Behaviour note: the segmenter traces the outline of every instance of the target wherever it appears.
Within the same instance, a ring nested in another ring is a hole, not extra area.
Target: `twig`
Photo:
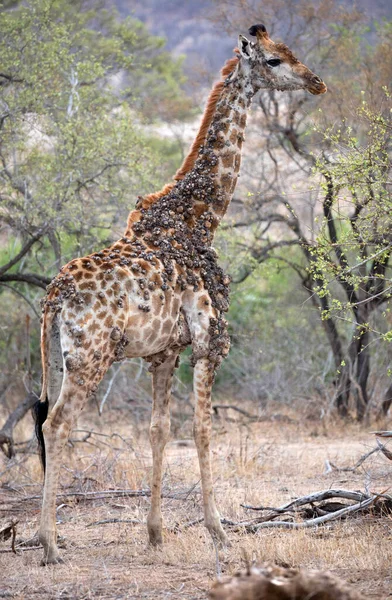
[[[107,519],[93,522],[86,525],[86,527],[90,527],[104,524],[117,523],[128,523],[137,524],[141,524],[145,523],[141,520],[137,519],[128,519],[110,518],[112,519]]]
[[[376,447],[368,452],[362,456],[360,458],[357,462],[353,467],[338,467],[328,460],[324,461],[326,462],[327,472],[334,470],[340,472],[353,472],[361,466],[371,455],[380,451],[380,447]]]
[[[98,409],[98,413],[101,417],[103,410],[104,406],[109,395],[115,380],[120,371],[121,367],[121,365],[114,369],[114,372],[109,382],[105,393],[102,399]]]
[[[197,519],[196,519],[189,521],[182,526],[181,529],[186,529],[194,526],[195,525],[202,523],[204,520],[204,518],[199,518]],[[175,529],[178,530],[178,527]]]
[[[256,416],[251,414],[245,410],[236,406],[230,405],[224,405],[216,404],[218,405],[213,405],[212,408],[215,414],[218,415],[218,410],[228,410],[230,409],[238,412],[243,415],[252,420],[259,420],[259,417]]]
[[[16,548],[17,552],[14,553],[16,553],[28,551],[33,550],[42,550],[42,546],[41,545],[39,546],[19,547],[18,545]],[[15,552],[11,549],[2,549],[1,548],[0,553],[8,553]]]
[[[134,451],[134,449],[131,443],[127,441],[127,439],[117,433],[106,434],[92,430],[80,429],[74,429],[72,433],[86,433],[87,435],[81,440],[77,440],[73,439],[72,441],[73,443],[80,442],[85,442],[92,435],[111,439],[115,438],[119,438],[128,448]],[[108,444],[103,444],[111,447],[113,447]],[[114,449],[123,450],[120,448],[116,448]]]

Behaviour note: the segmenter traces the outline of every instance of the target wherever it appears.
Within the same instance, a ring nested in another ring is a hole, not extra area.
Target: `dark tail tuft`
[[[45,472],[46,463],[45,450],[45,446],[42,428],[43,424],[47,417],[48,414],[49,402],[47,397],[44,402],[39,401],[35,403],[32,409],[35,422],[35,430],[38,442],[38,447],[42,465],[44,472]]]

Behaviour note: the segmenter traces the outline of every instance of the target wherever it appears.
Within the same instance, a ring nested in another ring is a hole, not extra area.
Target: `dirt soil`
[[[149,497],[120,497],[113,490],[147,490],[151,472],[151,457],[146,428],[136,429],[114,414],[104,424],[91,414],[83,417],[64,456],[60,491],[66,495],[58,499],[58,528],[64,565],[40,567],[41,549],[20,546],[21,541],[34,539],[38,525],[42,476],[33,441],[21,446],[24,451],[11,461],[0,457],[0,529],[13,519],[17,520],[16,555],[11,550],[11,540],[0,542],[0,598],[41,599],[205,599],[216,576],[217,558],[211,539],[201,523],[191,524],[202,516],[198,467],[195,447],[190,435],[192,425],[185,423],[168,445],[165,462],[163,514],[165,526],[165,544],[159,551],[148,547],[145,523],[149,505]],[[340,467],[351,466],[375,445],[374,437],[364,429],[284,420],[250,423],[228,410],[225,418],[216,420],[214,426],[213,461],[216,495],[222,516],[235,521],[257,517],[240,504],[278,506],[296,497],[332,487],[383,493],[391,484],[392,463],[380,454],[374,454],[352,473],[326,468],[326,461]],[[327,570],[342,578],[367,597],[382,600],[392,597],[392,517],[369,514],[305,530],[268,529],[252,534],[228,532],[232,547],[218,556],[222,574],[234,574],[248,561],[271,562],[292,567]],[[19,434],[21,438],[30,439],[30,422]]]

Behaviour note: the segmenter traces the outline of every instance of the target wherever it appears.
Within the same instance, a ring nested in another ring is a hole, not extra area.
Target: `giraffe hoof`
[[[43,558],[41,561],[40,565],[43,566],[58,564],[63,564],[64,562],[64,561],[59,555],[58,557],[52,558]]]
[[[160,518],[158,521],[154,519],[150,519],[147,523],[148,534],[149,540],[149,545],[156,547],[163,545],[162,532],[162,521]]]
[[[213,541],[214,545],[216,545],[217,549],[221,550],[225,550],[231,547],[231,543],[227,535],[219,523],[219,526],[213,525],[215,526],[206,527],[209,531]]]
[[[231,548],[232,547],[232,543],[226,535],[226,538],[220,542],[221,546],[223,550],[227,550]]]
[[[232,545],[232,544],[226,535],[222,536],[220,536],[212,535],[213,539],[217,545],[218,549],[222,550],[226,551],[225,550],[229,549]]]
[[[149,539],[149,545],[156,548],[159,547],[161,547],[163,544],[162,536],[159,534],[160,535],[151,534],[150,532]]]

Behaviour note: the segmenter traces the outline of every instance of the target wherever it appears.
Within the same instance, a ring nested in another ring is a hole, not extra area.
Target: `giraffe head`
[[[238,46],[242,59],[242,69],[244,74],[249,80],[253,93],[261,89],[273,89],[284,91],[304,89],[315,95],[324,94],[327,90],[325,83],[296,58],[287,46],[281,43],[274,43],[269,36],[265,26],[261,24],[251,26],[249,30],[250,35],[255,36],[257,41],[251,42],[245,36],[239,35]]]

